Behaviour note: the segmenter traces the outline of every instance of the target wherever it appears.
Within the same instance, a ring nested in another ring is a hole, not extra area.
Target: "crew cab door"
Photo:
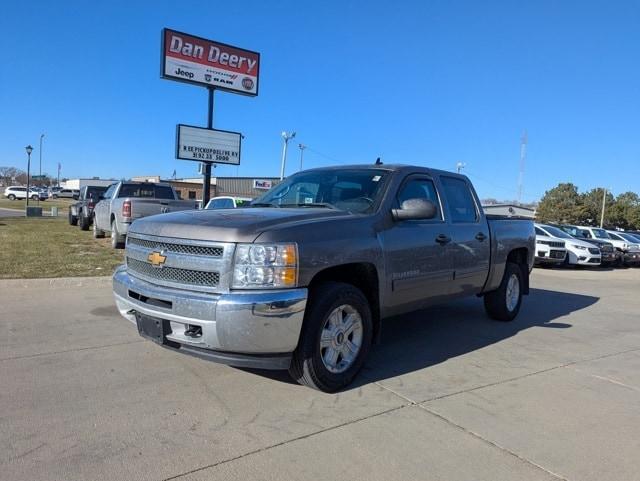
[[[449,294],[453,273],[453,267],[451,256],[447,255],[448,250],[447,235],[447,224],[444,219],[441,202],[433,179],[426,175],[409,175],[398,189],[394,207],[399,208],[404,200],[415,198],[431,200],[437,207],[436,217],[428,220],[407,220],[395,221],[391,227],[380,233],[385,255],[385,271],[387,276],[388,307],[393,311],[399,312],[424,305],[431,301],[442,299]]]
[[[103,230],[110,230],[110,207],[111,199],[117,187],[117,184],[112,184],[103,195],[103,200],[97,203],[94,209],[94,222],[96,222],[96,226]]]
[[[440,180],[448,213],[450,235],[452,240],[450,244],[450,253],[452,257],[454,272],[452,295],[470,295],[480,293],[488,276],[490,265],[490,234],[487,221],[482,212],[476,197],[468,181],[460,177],[441,175]]]

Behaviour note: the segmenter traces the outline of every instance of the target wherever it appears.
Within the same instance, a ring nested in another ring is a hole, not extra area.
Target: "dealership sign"
[[[268,190],[272,188],[273,184],[272,181],[268,180],[262,180],[254,179],[253,182],[253,188],[256,189]]]
[[[176,140],[176,158],[184,160],[190,160],[204,162],[211,162],[223,164],[240,165],[241,135],[240,133],[196,127],[180,124],[177,125]]]
[[[163,78],[191,83],[211,88],[219,89],[250,96],[258,96],[258,89],[260,58],[259,53],[231,46],[218,42],[186,34],[165,28],[162,33],[162,51],[161,74]]]

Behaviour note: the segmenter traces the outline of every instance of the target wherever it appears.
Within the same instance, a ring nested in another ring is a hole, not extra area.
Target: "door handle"
[[[451,240],[451,238],[443,234],[441,234],[436,237],[436,242],[442,245],[444,245],[450,242]]]
[[[482,242],[488,237],[485,235],[481,232],[479,232],[475,237],[478,241]]]

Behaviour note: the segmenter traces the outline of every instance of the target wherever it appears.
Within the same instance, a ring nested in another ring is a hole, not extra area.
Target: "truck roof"
[[[383,170],[394,172],[422,172],[431,174],[444,175],[468,179],[465,175],[443,170],[426,167],[407,164],[382,164],[378,165],[374,164],[350,164],[348,165],[344,165],[320,167],[309,169],[306,171],[327,170],[333,170],[331,169],[339,170],[360,169]]]

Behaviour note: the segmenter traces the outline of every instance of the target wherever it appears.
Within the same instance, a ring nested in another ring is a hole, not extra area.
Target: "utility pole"
[[[284,177],[286,163],[286,159],[287,151],[288,141],[295,138],[296,132],[290,132],[282,131],[281,135],[283,139],[283,147],[281,165],[280,179],[281,181]]]
[[[28,155],[27,177],[26,197],[26,201],[27,213],[28,211],[29,203],[29,199],[31,194],[30,189],[30,159],[33,148],[30,144],[25,149]]]
[[[602,207],[600,223],[600,228],[603,228],[604,220],[605,209],[606,201],[607,189],[605,188],[603,188],[603,196]]]
[[[305,148],[307,148],[307,146],[301,143],[299,144],[300,154],[300,171],[304,170],[303,169],[303,153]]]
[[[462,169],[466,167],[466,163],[461,162],[457,162],[456,167],[457,173],[460,174],[462,170]]]
[[[528,140],[528,135],[525,129],[521,138],[520,161],[520,166],[518,186],[518,196],[517,200],[519,204],[522,202],[523,184],[523,179],[525,167],[526,155],[526,151]]]

